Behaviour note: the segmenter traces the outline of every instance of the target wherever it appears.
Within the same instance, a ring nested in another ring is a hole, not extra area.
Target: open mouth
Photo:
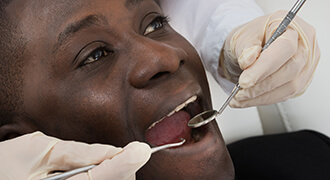
[[[201,100],[194,95],[183,103],[179,105],[172,111],[167,115],[159,120],[153,123],[147,130],[145,136],[147,141],[151,144],[157,146],[163,145],[165,144],[179,142],[182,137],[186,140],[186,144],[188,143],[192,143],[200,141],[204,135],[204,128],[199,128],[193,129],[187,125],[191,118],[203,111],[200,104]]]

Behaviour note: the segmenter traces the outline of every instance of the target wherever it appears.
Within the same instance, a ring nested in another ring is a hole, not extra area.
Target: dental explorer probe
[[[188,123],[188,126],[191,127],[196,128],[204,125],[207,124],[212,121],[219,115],[223,112],[230,102],[241,88],[239,84],[237,83],[231,94],[229,96],[225,102],[219,110],[220,111],[213,110],[209,110],[201,113],[192,118]],[[298,0],[282,21],[270,38],[265,44],[262,49],[261,52],[268,48],[272,42],[273,42],[283,33],[294,18],[300,9],[306,1],[307,0]]]
[[[92,169],[98,165],[90,165],[88,166],[87,166],[79,168],[65,172],[61,174],[55,175],[47,178],[41,179],[44,180],[64,180],[68,178],[83,172],[85,172]],[[182,138],[181,137],[181,141],[177,143],[166,144],[164,145],[151,148],[151,154],[152,154],[161,150],[171,148],[180,146],[184,144],[186,140]],[[119,154],[123,151],[120,151],[120,152],[116,154]]]

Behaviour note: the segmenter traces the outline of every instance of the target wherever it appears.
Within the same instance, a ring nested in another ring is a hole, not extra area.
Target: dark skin
[[[132,141],[141,141],[146,142],[145,133],[150,125],[165,116],[179,105],[194,95],[198,96],[197,105],[200,110],[189,112],[192,116],[204,110],[212,109],[208,85],[204,70],[198,55],[192,46],[163,20],[163,14],[157,3],[152,0],[147,0],[137,3],[128,3],[124,0],[77,0],[73,1],[33,0],[15,0],[6,8],[10,18],[18,20],[20,28],[27,41],[26,49],[23,56],[25,64],[23,68],[24,76],[23,96],[24,100],[24,115],[16,122],[21,122],[17,130],[21,134],[38,130],[48,135],[67,140],[73,140],[91,143],[103,143],[121,147]],[[233,179],[233,167],[217,124],[214,122],[202,128],[192,131],[202,137],[197,140],[193,138],[183,146],[179,148],[165,150],[153,155],[146,165],[137,174],[137,179]]]

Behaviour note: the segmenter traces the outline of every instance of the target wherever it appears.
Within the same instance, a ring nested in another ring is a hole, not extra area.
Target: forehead
[[[33,42],[36,40],[45,39],[49,42],[59,38],[63,32],[72,24],[80,21],[90,15],[101,15],[97,17],[107,17],[102,19],[108,24],[110,20],[110,27],[120,24],[124,18],[132,20],[140,8],[135,8],[143,5],[140,4],[147,4],[150,2],[158,2],[154,0],[81,0],[14,0],[9,6],[7,11],[14,20],[19,22],[23,35],[28,41]]]
[[[34,15],[38,15],[35,20],[39,20],[41,19],[45,20],[45,17],[52,15],[55,19],[60,19],[64,17],[70,17],[71,14],[74,14],[80,11],[86,11],[88,12],[93,11],[94,8],[99,7],[103,7],[108,10],[121,8],[119,6],[120,4],[123,11],[123,7],[126,7],[127,10],[141,3],[144,0],[83,0],[13,0],[8,7],[9,8],[7,12],[11,14],[20,19],[30,17]]]

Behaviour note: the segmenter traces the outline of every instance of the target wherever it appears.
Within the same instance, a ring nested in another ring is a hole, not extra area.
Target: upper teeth
[[[193,102],[196,101],[197,97],[195,94],[194,96],[193,96],[187,100],[183,103],[177,106],[174,110],[170,112],[167,116],[168,117],[172,115],[176,112],[177,112],[181,110],[188,105],[188,104]]]
[[[194,95],[183,103],[179,105],[172,111],[167,115],[166,116],[168,117],[181,110],[187,106],[189,104],[196,101],[197,97],[198,96]],[[162,121],[165,117],[164,117],[158,121],[154,122],[148,129],[150,129],[156,125],[158,123]]]

